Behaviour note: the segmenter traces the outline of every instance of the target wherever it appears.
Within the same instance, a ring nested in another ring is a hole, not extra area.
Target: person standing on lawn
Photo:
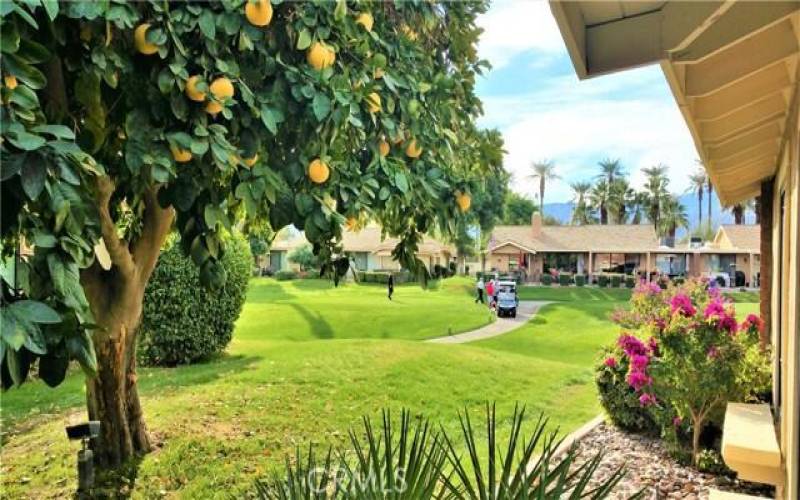
[[[388,296],[389,300],[393,300],[392,299],[394,288],[394,279],[393,274],[389,274],[387,285],[388,292]]]
[[[491,308],[493,304],[492,299],[494,295],[494,290],[495,286],[493,278],[492,280],[491,280],[487,283],[485,288],[486,288],[487,299],[489,304],[490,309]]]
[[[483,304],[484,303],[484,292],[485,284],[483,278],[484,277],[480,277],[476,285],[476,291],[477,295],[475,300],[475,304],[479,302]]]

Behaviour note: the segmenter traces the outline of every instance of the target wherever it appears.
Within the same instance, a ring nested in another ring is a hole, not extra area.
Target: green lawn
[[[403,406],[428,416],[451,431],[458,430],[457,412],[466,406],[478,417],[486,400],[497,400],[499,416],[509,416],[516,401],[527,404],[531,420],[541,410],[566,431],[575,429],[599,412],[591,368],[599,346],[614,339],[617,331],[605,317],[616,307],[624,305],[626,290],[522,288],[522,297],[559,301],[544,308],[532,322],[506,335],[468,345],[443,345],[424,343],[419,340],[470,329],[490,321],[486,309],[473,303],[471,282],[458,278],[446,280],[440,290],[425,291],[414,285],[398,286],[393,303],[386,300],[382,286],[350,285],[337,288],[318,280],[282,282],[255,278],[227,355],[206,363],[175,369],[142,369],[139,379],[148,426],[159,447],[141,461],[132,494],[135,499],[167,496],[187,498],[240,497],[251,488],[253,479],[282,466],[285,454],[311,442],[323,445],[344,441],[348,427],[358,424],[362,414],[377,416],[383,406],[398,412]],[[78,447],[65,439],[63,425],[84,419],[82,376],[76,372],[59,389],[51,390],[36,382],[3,394],[2,496],[12,498],[61,497],[74,491],[74,454]]]

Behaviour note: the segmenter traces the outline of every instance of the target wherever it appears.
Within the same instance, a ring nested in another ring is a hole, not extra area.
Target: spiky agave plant
[[[258,498],[270,500],[376,499],[397,500],[516,500],[539,499],[599,499],[607,496],[625,474],[621,467],[594,487],[590,483],[600,464],[602,457],[600,453],[579,466],[576,462],[578,453],[574,446],[565,451],[559,450],[564,438],[558,438],[558,429],[547,431],[547,419],[540,414],[529,439],[522,437],[522,425],[525,418],[525,408],[515,407],[509,437],[504,451],[498,446],[495,404],[486,404],[486,464],[481,457],[478,438],[467,411],[459,415],[467,456],[463,458],[463,449],[443,430],[435,430],[421,417],[412,418],[407,409],[401,412],[399,431],[396,436],[389,411],[383,410],[381,430],[376,434],[369,418],[364,416],[363,440],[353,429],[349,432],[351,450],[339,450],[333,460],[330,450],[324,462],[318,463],[311,447],[305,457],[297,451],[293,464],[287,459],[286,476],[257,482]]]
[[[460,450],[445,433],[445,440],[454,480],[445,480],[446,487],[456,498],[474,500],[581,499],[585,498],[596,499],[605,498],[624,476],[624,469],[620,467],[597,485],[590,488],[590,482],[602,460],[601,452],[579,466],[575,466],[578,454],[575,445],[565,451],[560,450],[564,437],[558,437],[558,428],[547,431],[548,420],[540,413],[531,436],[527,440],[522,437],[522,425],[525,418],[525,407],[515,406],[508,441],[503,452],[497,442],[497,421],[495,404],[486,404],[486,465],[482,464],[475,429],[466,410],[459,417],[469,460],[466,466]]]

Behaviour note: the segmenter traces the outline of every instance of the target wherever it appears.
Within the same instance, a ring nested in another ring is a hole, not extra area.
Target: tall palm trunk
[[[707,185],[708,197],[708,209],[707,214],[709,229],[712,224],[712,206],[713,190],[713,186],[709,180]]]
[[[544,216],[544,205],[545,183],[546,181],[543,175],[540,178],[539,192],[540,196],[540,212],[542,216],[543,218]]]
[[[699,189],[697,193],[698,199],[698,226],[699,228],[702,224],[703,208],[703,188]]]

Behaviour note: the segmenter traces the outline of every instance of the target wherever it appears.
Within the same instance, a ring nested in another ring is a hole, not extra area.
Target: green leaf
[[[209,9],[205,9],[198,20],[198,22],[200,29],[206,38],[210,40],[214,40],[216,33],[214,13]]]
[[[9,140],[14,146],[27,151],[35,150],[41,148],[47,141],[42,137],[25,131],[21,131],[14,136],[9,136]]]
[[[311,46],[312,40],[311,34],[307,28],[303,28],[299,33],[297,42],[296,46],[297,50],[305,50]]]
[[[323,94],[319,93],[314,96],[312,105],[313,111],[316,118],[320,122],[330,113],[331,107],[331,102],[329,98]]]
[[[43,158],[37,154],[29,154],[26,159],[21,171],[21,181],[23,190],[28,197],[32,200],[36,200],[44,187],[46,176],[46,168],[43,162]]]
[[[45,248],[51,248],[55,247],[57,243],[57,239],[52,234],[40,232],[36,232],[33,238],[33,242],[36,247]]]
[[[51,353],[49,352],[39,359],[39,368],[38,373],[40,378],[50,387],[57,387],[65,378],[69,364],[69,358],[65,355],[61,353]]]
[[[66,342],[67,350],[73,358],[77,360],[86,374],[90,376],[95,376],[97,369],[97,364],[95,352],[91,341],[84,331],[79,334],[68,338]]]
[[[75,135],[73,131],[69,128],[63,125],[51,124],[45,124],[43,125],[39,125],[33,128],[32,131],[45,134],[51,135],[59,139],[71,140],[75,140]]]
[[[41,323],[52,324],[61,322],[61,318],[58,313],[46,304],[42,302],[31,300],[21,300],[11,304],[10,308],[15,316],[25,318],[30,321],[36,323]]]
[[[51,21],[55,20],[56,16],[57,16],[59,11],[59,7],[58,0],[41,0],[44,7]]]
[[[1,309],[2,313],[2,338],[13,350],[17,350],[25,343],[25,334],[21,325],[18,325],[16,319],[9,309],[9,307],[5,307]]]
[[[336,5],[334,12],[334,16],[335,20],[340,21],[346,16],[347,11],[346,0],[337,0]]]
[[[55,253],[48,253],[47,260],[48,268],[53,285],[56,291],[57,292],[63,295],[65,294],[65,288],[66,270],[64,265],[59,256]]]
[[[265,105],[261,109],[261,117],[262,121],[266,127],[273,135],[277,135],[277,117],[273,109]]]
[[[407,178],[404,172],[400,171],[395,173],[395,185],[401,192],[405,193],[409,190],[408,182]]]
[[[27,335],[23,346],[34,354],[42,355],[47,353],[47,348],[45,339],[43,334],[38,326],[32,324],[33,328],[27,328]]]

